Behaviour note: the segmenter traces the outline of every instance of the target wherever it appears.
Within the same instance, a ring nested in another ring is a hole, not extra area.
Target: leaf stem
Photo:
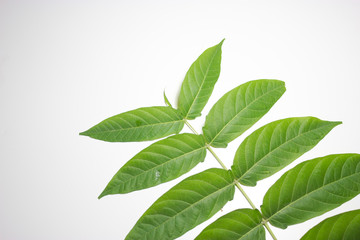
[[[275,235],[271,229],[267,222],[264,222],[263,224],[266,228],[270,234],[271,236],[274,240],[278,240],[277,239]]]
[[[223,163],[213,150],[209,145],[206,145],[206,147],[218,162],[222,167],[223,169],[228,170],[224,163]]]
[[[245,198],[251,206],[253,209],[257,209],[256,207],[249,197],[238,182],[235,179],[235,185]],[[217,155],[213,150],[209,144],[206,144],[206,147],[214,157],[224,170],[229,170]],[[264,220],[262,224],[263,224],[268,231],[271,236],[274,240],[278,240],[268,224],[265,219],[262,220]],[[184,121],[185,123],[193,133],[199,135],[195,129],[192,126],[185,118]]]
[[[187,125],[194,134],[199,135],[197,132],[185,118],[184,121],[186,125]]]
[[[238,182],[235,180],[235,185],[240,191],[246,199],[253,209],[257,209],[254,204],[246,193]]]

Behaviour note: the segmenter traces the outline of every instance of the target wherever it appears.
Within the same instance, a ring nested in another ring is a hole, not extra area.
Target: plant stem
[[[253,209],[257,209],[249,197],[246,193],[242,188],[240,184],[235,180],[235,185],[240,191],[246,199]]]
[[[276,236],[275,235],[268,224],[266,223],[268,222],[264,222],[263,224],[266,228],[270,234],[273,239],[276,240],[277,240]]]
[[[235,185],[245,198],[251,206],[253,209],[257,209],[256,207],[249,197],[238,182],[235,179]],[[224,170],[229,170],[217,155],[213,150],[210,145],[206,144],[206,147],[214,157]],[[264,218],[263,224],[268,231],[271,236],[274,240],[278,240],[277,239],[273,232],[268,224]],[[199,135],[197,132],[185,118],[184,121],[185,123],[193,133]]]
[[[185,118],[184,120],[185,124],[187,125],[194,134],[199,135],[197,132],[190,124]]]
[[[224,163],[223,163],[213,150],[209,145],[206,145],[206,147],[218,162],[222,167],[223,169],[228,170]]]

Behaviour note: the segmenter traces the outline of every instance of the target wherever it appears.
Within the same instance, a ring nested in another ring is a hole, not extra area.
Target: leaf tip
[[[82,131],[84,132],[80,132],[79,135],[82,136],[88,136],[88,132],[87,134],[88,131]]]
[[[344,122],[340,121],[328,121],[329,126],[331,126],[331,128],[335,128],[337,126],[342,124]]]
[[[98,197],[99,200],[105,196],[108,195],[108,191],[107,193],[106,188]]]
[[[286,90],[286,86],[285,81],[281,80],[277,80],[279,83],[284,89],[285,90]]]
[[[222,45],[225,40],[225,38],[223,38],[219,44],[219,46],[223,46]]]
[[[343,124],[343,122],[341,121],[334,121],[333,124],[334,122],[335,126]]]

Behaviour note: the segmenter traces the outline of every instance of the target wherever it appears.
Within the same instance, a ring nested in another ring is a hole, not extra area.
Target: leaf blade
[[[179,96],[178,102],[179,110],[186,119],[194,119],[202,114],[201,112],[208,100],[218,79],[220,74],[221,53],[221,49],[224,39],[218,44],[205,50],[191,66],[186,74],[182,84]]]
[[[358,239],[360,234],[360,210],[355,210],[333,216],[324,220],[320,223],[308,231],[300,240],[313,240],[311,239],[324,240],[339,239],[354,240]]]
[[[336,126],[342,122],[335,122],[325,121],[312,117],[296,117],[278,120],[270,123],[258,129],[248,136],[240,145],[236,152],[232,169],[235,176],[241,184],[249,186],[255,186],[257,181],[261,180],[274,174],[311,149],[328,133]]]
[[[163,95],[164,101],[166,106],[172,107],[172,106],[168,99],[166,95],[165,91],[164,89]]]
[[[203,133],[208,143],[214,147],[226,147],[228,143],[235,139],[248,129],[264,115],[265,115],[285,91],[285,85],[283,81],[277,80],[271,80],[261,79],[259,80],[250,81],[239,86],[230,91],[220,98],[211,109],[206,118],[205,124],[203,128]]]
[[[154,143],[137,154],[124,165],[114,176],[100,195],[99,198],[112,194],[122,194],[155,186],[174,179],[189,171],[199,163],[205,160],[206,153],[206,149],[203,136],[185,133],[172,136]]]
[[[80,133],[80,135],[88,136],[100,140],[111,142],[123,142],[146,141],[153,140],[180,132],[184,125],[183,119],[175,109],[168,107],[154,106],[156,107],[148,107],[140,108],[119,114],[106,119],[84,132]]]
[[[300,164],[288,171],[274,184],[270,188],[265,195],[263,201],[261,208],[264,217],[267,218],[272,225],[281,228],[286,228],[287,226],[303,222],[333,209],[350,200],[360,193],[360,154],[335,154],[306,161]]]
[[[265,240],[265,230],[262,224],[262,216],[258,210],[250,209],[238,209],[227,214],[221,217],[212,223],[203,230],[194,240],[220,240],[224,239],[229,240],[251,240],[255,239],[260,240]]]
[[[229,172],[222,169],[209,169],[200,173],[187,178],[172,188],[158,199],[141,217],[129,233],[125,239],[160,239],[164,240],[169,239],[174,239],[180,236],[186,232],[212,216],[223,207],[226,203],[232,199],[235,192],[233,180]]]

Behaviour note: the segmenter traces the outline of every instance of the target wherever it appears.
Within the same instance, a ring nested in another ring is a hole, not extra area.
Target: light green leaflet
[[[261,209],[264,216],[272,225],[285,229],[287,226],[303,222],[333,209],[348,201],[360,193],[360,154],[336,154],[310,160],[302,163],[285,173],[267,192],[264,197]]]
[[[194,240],[265,240],[265,230],[262,224],[262,216],[258,210],[248,209],[238,209],[227,214],[221,217],[204,229]]]
[[[175,135],[154,143],[137,154],[122,167],[115,175],[99,197],[100,198],[106,195],[132,192],[133,191],[148,188],[174,179],[189,171],[200,162],[204,161],[206,154],[206,149],[204,140],[202,136],[198,135],[184,133],[184,134]]]
[[[228,201],[232,200],[234,193],[234,183],[230,173],[226,170],[213,168],[187,178],[172,188],[158,199],[142,216],[127,236],[126,240],[135,239],[150,240],[159,239],[164,240],[171,239],[175,239],[194,227],[208,219],[221,209]]]
[[[276,121],[268,124],[255,131],[244,140],[239,147],[235,155],[234,162],[232,169],[235,176],[242,185],[255,186],[256,182],[270,176],[283,168],[312,148],[331,131],[330,130],[342,122],[333,122],[325,121],[312,117],[298,117],[296,118],[289,118]]]
[[[300,239],[302,240],[336,240],[340,239],[347,240],[358,240],[360,237],[360,209],[340,214],[327,219],[326,219],[311,229]]]
[[[166,103],[166,106],[172,107],[172,106],[167,97],[165,92],[165,90],[163,94],[165,105]]]
[[[228,143],[235,139],[259,120],[262,116],[266,114],[275,103],[282,95],[285,91],[285,86],[284,82],[277,80],[254,80],[241,85],[226,93],[211,109],[208,115],[207,115],[205,124],[203,128],[203,133],[208,143],[214,147],[226,147]]]
[[[223,39],[220,43],[204,51],[193,64],[192,64],[185,77],[182,84],[178,101],[178,108],[182,115],[187,119],[194,119],[202,114],[201,112],[206,104],[213,90],[214,86],[218,79],[220,74],[221,52],[221,47],[224,40]]]
[[[163,107],[160,106],[156,107],[149,107],[141,108],[123,113],[117,115],[106,119],[88,130],[84,132],[80,133],[80,135],[85,135],[97,139],[110,142],[123,142],[142,141],[153,140],[180,132],[184,125],[184,122],[179,112],[171,107]]]

